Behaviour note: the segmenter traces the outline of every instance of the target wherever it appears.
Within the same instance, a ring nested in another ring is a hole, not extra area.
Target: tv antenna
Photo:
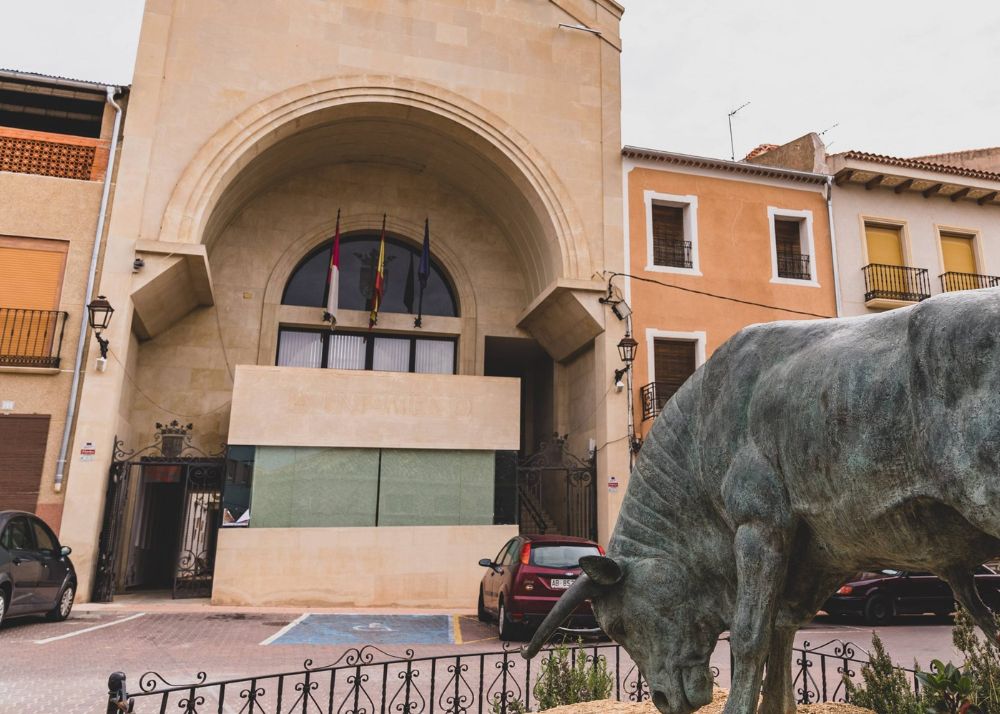
[[[818,131],[818,136],[822,136],[824,135],[829,131],[839,126],[839,122],[835,122],[834,124],[819,132]]]
[[[735,153],[733,137],[732,122],[732,117],[752,102],[748,101],[743,104],[730,112],[729,111],[728,118],[731,149],[731,160],[735,161]]]

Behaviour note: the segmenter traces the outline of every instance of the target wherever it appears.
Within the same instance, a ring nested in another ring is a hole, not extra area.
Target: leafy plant
[[[518,699],[512,699],[507,701],[505,707],[501,695],[497,694],[493,699],[491,706],[491,714],[525,714],[527,711],[525,704]]]
[[[953,644],[964,656],[963,671],[972,679],[973,687],[971,699],[983,712],[1000,712],[1000,649],[988,638],[980,638],[976,633],[974,622],[966,610],[959,606],[952,633]]]
[[[931,662],[930,672],[917,672],[916,676],[924,688],[927,704],[924,711],[928,714],[958,714],[966,712],[972,702],[971,698],[973,691],[973,680],[950,662],[946,664],[936,659]]]
[[[605,699],[610,696],[614,683],[614,677],[608,672],[606,658],[600,655],[590,658],[582,647],[572,650],[564,644],[555,648],[543,662],[540,674],[533,689],[541,711],[558,706]]]
[[[855,684],[845,673],[844,680],[848,700],[856,706],[870,709],[881,714],[923,714],[920,700],[914,693],[903,671],[895,668],[878,634],[873,633],[870,660],[861,667],[862,684]]]

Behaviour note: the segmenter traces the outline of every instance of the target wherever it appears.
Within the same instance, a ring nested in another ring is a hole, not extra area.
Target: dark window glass
[[[9,522],[0,540],[4,548],[8,550],[34,550],[34,543],[30,527],[26,519],[22,517],[18,517]]]
[[[342,237],[340,252],[339,296],[338,305],[343,309],[370,311],[372,306],[371,300],[379,247],[378,233]],[[380,312],[417,314],[420,302],[420,289],[418,276],[421,246],[386,237],[385,290]],[[307,256],[293,272],[285,288],[282,304],[316,307],[325,307],[327,295],[327,279],[332,246],[332,240],[323,244]],[[451,286],[432,256],[429,279],[423,294],[422,313],[426,315],[458,316],[458,307]]]
[[[519,549],[519,541],[515,539],[516,540],[511,541],[508,546],[500,564],[506,566],[512,565],[517,557]]]
[[[503,561],[505,555],[508,551],[510,547],[514,540],[507,542],[500,550],[494,559],[494,563],[499,564]]]
[[[47,551],[51,553],[55,553],[57,546],[57,542],[55,538],[41,522],[37,521],[32,521],[33,528],[36,542],[37,550],[42,551]]]
[[[279,331],[278,352],[276,362],[278,366],[306,367],[447,374],[455,374],[455,338],[422,337],[373,333],[349,333],[283,328]]]
[[[578,545],[533,545],[530,554],[530,563],[535,566],[565,569],[578,567],[580,558],[585,556],[600,555],[600,550],[596,546]]]

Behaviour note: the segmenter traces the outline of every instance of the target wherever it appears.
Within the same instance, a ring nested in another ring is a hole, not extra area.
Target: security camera
[[[133,272],[137,272],[144,267],[145,263],[143,258],[138,257],[134,259],[133,266]]]
[[[623,381],[619,379],[615,384],[616,393],[617,392],[621,393],[619,392],[623,391],[625,385],[624,385]]]

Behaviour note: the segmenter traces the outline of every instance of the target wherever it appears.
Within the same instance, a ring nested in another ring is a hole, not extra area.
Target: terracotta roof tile
[[[924,160],[903,158],[850,150],[837,155],[844,158],[879,163],[890,166],[915,169],[995,181],[1000,181],[1000,174],[991,172],[932,162]]]

